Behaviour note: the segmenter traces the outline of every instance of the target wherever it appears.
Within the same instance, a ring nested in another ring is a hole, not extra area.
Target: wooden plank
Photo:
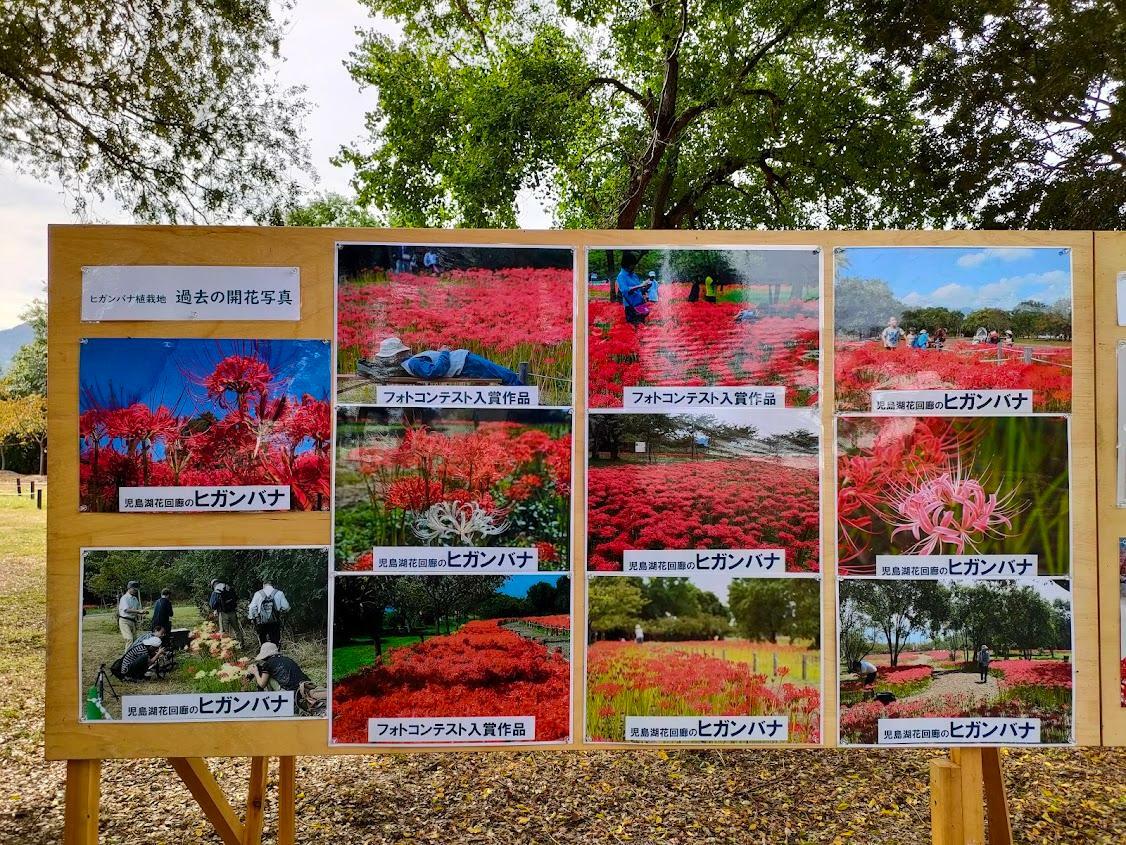
[[[169,762],[191,793],[225,845],[242,845],[243,825],[233,810],[215,779],[205,760],[197,757],[187,758],[174,758],[169,758]]]
[[[985,845],[985,819],[983,801],[982,748],[955,748],[950,750],[950,759],[960,770],[959,782],[961,794],[962,833],[964,845]]]
[[[1013,845],[1013,837],[1006,792],[1003,780],[999,748],[984,748],[982,752],[983,782],[985,806],[988,823],[988,845]]]
[[[268,771],[268,757],[252,757],[251,762],[251,769],[248,786],[246,811],[244,821],[242,845],[261,845],[264,817],[265,796]]]
[[[964,845],[962,822],[960,768],[948,759],[936,758],[930,761],[930,796],[932,839],[932,845]]]
[[[67,765],[66,776],[63,842],[67,845],[96,845],[98,837],[101,760],[68,760]]]
[[[296,758],[291,756],[278,757],[279,767],[277,793],[278,812],[277,835],[278,845],[295,845],[296,839],[295,809],[296,803]]]

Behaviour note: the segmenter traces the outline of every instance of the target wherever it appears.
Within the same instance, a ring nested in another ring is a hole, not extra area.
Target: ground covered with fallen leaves
[[[299,760],[298,841],[309,843],[546,843],[628,843],[789,845],[799,843],[929,843],[928,762],[932,752],[796,751],[542,753],[309,758]],[[4,496],[0,500],[0,837],[8,845],[56,844],[62,837],[63,766],[42,759],[45,585],[42,513]],[[1126,841],[1126,749],[1003,752],[1017,842],[1029,843],[1118,843]],[[178,779],[162,761],[116,761],[105,764],[102,783],[101,842],[165,845],[219,841]],[[237,760],[211,761],[230,796],[244,795],[248,763]],[[272,842],[273,807],[268,812],[266,841]]]

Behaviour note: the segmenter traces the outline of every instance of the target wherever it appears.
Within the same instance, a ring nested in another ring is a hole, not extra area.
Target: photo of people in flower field
[[[337,268],[337,394],[341,402],[374,403],[378,384],[409,384],[526,385],[539,387],[540,405],[570,406],[572,399],[574,253],[570,248],[531,247],[364,244],[340,245]]]
[[[330,493],[330,449],[332,424],[329,402],[331,348],[325,340],[112,339],[90,338],[81,341],[79,371],[80,510],[95,512],[119,510],[119,488],[272,485],[288,487],[292,510],[329,510]]]
[[[837,422],[837,473],[838,563],[841,574],[876,575],[876,555],[941,555],[992,554],[1037,555],[1038,575],[1068,576],[1070,572],[1069,447],[1067,418],[1050,416],[1002,417],[864,417],[841,417]]]
[[[201,548],[85,549],[82,555],[82,612],[80,638],[81,715],[87,721],[122,719],[122,696],[269,691],[293,694],[292,716],[324,718],[327,698],[328,548]]]
[[[841,579],[839,591],[840,742],[847,745],[877,744],[879,719],[969,716],[1039,718],[1042,744],[1056,744],[1072,742],[1072,629],[1070,585],[1067,579],[1025,578],[987,581]]]
[[[484,410],[341,406],[338,410],[334,513],[336,568],[340,570],[373,569],[373,548],[398,546],[473,547],[491,546],[536,548],[540,570],[568,570],[570,563],[571,412],[562,409]]]
[[[786,715],[789,719],[789,743],[817,743],[820,738],[820,580],[812,577],[768,578],[738,578],[709,574],[685,578],[590,574],[587,594],[590,641],[586,658],[586,737],[593,742],[622,742],[625,736],[625,718],[635,716]]]
[[[1053,248],[1022,248],[864,247],[838,250],[835,257],[835,387],[838,411],[871,411],[871,391],[939,389],[1031,389],[1034,411],[1067,412],[1071,408],[1072,316],[1070,250]]]
[[[340,575],[335,578],[332,653],[331,736],[334,744],[368,744],[370,718],[478,717],[534,717],[536,742],[561,742],[570,739],[570,609],[571,581],[565,574],[509,575]]]
[[[704,414],[673,414],[601,412],[589,414],[587,494],[588,570],[621,571],[626,550],[757,549],[784,549],[787,572],[819,571],[819,423],[815,410],[781,409],[761,412],[723,410]]]
[[[818,401],[820,255],[811,248],[775,249],[647,249],[593,249],[588,251],[588,331],[589,407],[596,408],[622,407],[624,386],[783,386],[788,406],[810,406]]]

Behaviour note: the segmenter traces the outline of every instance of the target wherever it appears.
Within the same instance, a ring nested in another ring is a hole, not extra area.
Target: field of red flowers
[[[368,667],[333,684],[332,690],[332,736],[335,743],[368,743],[367,719],[378,717],[408,717],[535,716],[537,741],[559,741],[569,737],[570,707],[570,671],[568,661],[545,647],[499,627],[497,620],[470,621],[452,635],[433,637],[422,643],[393,650],[385,665]]]
[[[817,301],[784,303],[773,307],[769,315],[752,322],[735,322],[736,315],[747,306],[736,302],[687,302],[688,284],[662,284],[660,302],[654,303],[646,323],[636,329],[625,322],[623,305],[604,299],[591,299],[588,307],[589,407],[622,407],[623,386],[668,385],[785,386],[787,406],[808,406],[816,404],[818,396],[818,351],[819,313]]]
[[[371,358],[384,338],[396,335],[415,352],[442,347],[464,348],[514,370],[524,361],[532,373],[552,378],[539,386],[548,392],[543,404],[569,405],[572,379],[573,274],[570,269],[507,268],[495,270],[452,270],[439,276],[403,273],[371,273],[340,283],[338,290],[338,373],[353,373],[359,358]]]
[[[336,512],[337,569],[371,568],[371,549],[376,546],[417,545],[489,546],[537,546],[541,569],[566,568],[569,557],[569,504],[571,445],[569,433],[507,421],[489,421],[472,427],[411,425],[406,427],[379,427],[377,431],[359,434],[361,446],[351,446],[338,434],[337,487],[342,490],[353,477],[357,478],[364,496],[349,503],[338,502]]]
[[[140,402],[120,408],[95,407],[80,415],[80,503],[87,511],[117,511],[119,486],[289,485],[294,510],[328,510],[330,498],[329,452],[332,429],[329,403],[308,396],[287,396],[284,383],[264,360],[253,355],[228,355],[200,380],[210,402],[224,412],[218,417],[211,412],[180,414],[163,405],[153,408]]]
[[[1037,553],[1041,575],[1068,575],[1070,567],[1067,425],[1063,417],[946,418],[936,417],[844,417],[838,421],[837,493],[839,566],[842,574],[873,575],[877,554]]]
[[[819,486],[815,459],[810,459],[808,469],[755,458],[693,460],[670,463],[591,466],[588,472],[588,569],[600,571],[621,571],[625,549],[781,548],[787,551],[787,571],[819,571]]]
[[[1033,362],[1024,363],[1019,347],[1006,348],[1004,363],[998,363],[996,346],[959,341],[949,342],[944,349],[920,350],[903,346],[888,351],[878,341],[837,342],[835,356],[835,386],[837,410],[842,411],[871,411],[871,390],[968,388],[979,389],[1032,389],[1034,410],[1049,412],[1068,412],[1071,405],[1071,346],[1043,346],[1033,348]]]
[[[679,651],[674,644],[662,649],[628,642],[599,641],[590,646],[587,656],[587,736],[592,741],[623,741],[626,716],[765,715],[788,715],[790,722],[790,742],[819,742],[820,695],[817,686],[796,684],[786,680],[788,668],[780,667],[774,676],[752,673],[746,663],[725,660],[689,649]]]

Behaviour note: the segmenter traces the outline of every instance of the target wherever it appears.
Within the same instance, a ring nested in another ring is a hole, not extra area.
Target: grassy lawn
[[[332,659],[333,667],[332,672],[334,682],[374,664],[375,660],[374,646],[371,639],[365,640],[355,640],[348,644],[334,647]],[[400,636],[385,636],[382,641],[385,660],[391,650],[414,645],[420,641],[418,635]],[[437,635],[434,629],[429,629],[424,633],[427,638]]]

